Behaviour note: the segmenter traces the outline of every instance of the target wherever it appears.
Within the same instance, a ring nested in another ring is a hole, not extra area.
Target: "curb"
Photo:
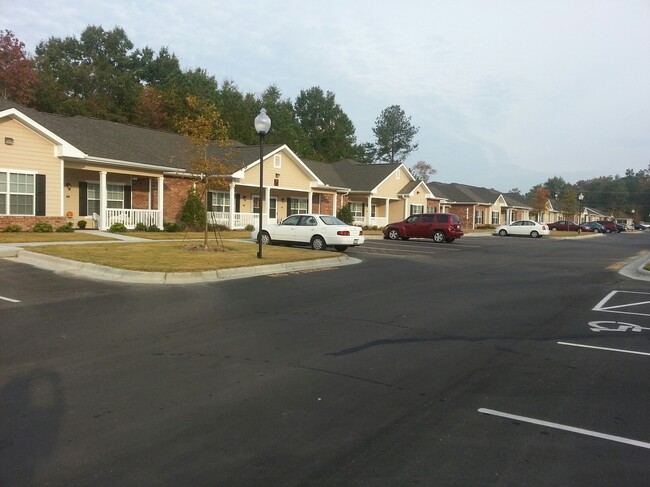
[[[650,281],[650,271],[645,270],[645,266],[650,260],[650,252],[637,258],[619,270],[619,273],[624,276],[633,279],[639,280]]]
[[[143,272],[120,269],[89,263],[80,262],[32,252],[19,248],[8,247],[7,256],[2,253],[6,246],[2,246],[0,250],[0,257],[14,257],[19,262],[68,275],[79,277],[127,283],[146,284],[187,284],[203,282],[214,282],[218,281],[284,273],[297,272],[309,269],[320,269],[360,263],[361,260],[345,255],[324,259],[247,267],[215,270],[179,273],[165,272]]]

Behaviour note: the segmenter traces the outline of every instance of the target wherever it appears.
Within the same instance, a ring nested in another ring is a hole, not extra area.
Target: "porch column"
[[[271,191],[271,187],[267,187],[265,191],[265,195],[264,208],[266,210],[264,216],[263,214],[263,219],[265,224],[269,224],[268,223],[270,212],[270,205]]]
[[[230,182],[229,189],[229,200],[230,204],[229,206],[228,225],[231,230],[234,229],[235,215],[235,184]]]
[[[338,194],[336,191],[333,196],[333,199],[332,216],[336,216],[337,212]]]
[[[372,196],[369,195],[367,198],[367,210],[365,220],[366,220],[365,224],[369,227],[371,226],[372,214]]]
[[[164,177],[161,175],[158,179],[158,183],[157,206],[158,210],[157,223],[157,227],[162,230],[164,225]]]
[[[104,231],[108,229],[107,222],[107,171],[100,171],[99,176],[100,196],[99,200],[100,212],[100,216],[99,229]]]
[[[310,213],[314,213],[312,205],[313,205],[313,192],[310,190],[308,194],[308,207],[307,212]]]
[[[386,224],[387,224],[391,222],[390,217],[390,200],[389,198],[385,198],[385,206]]]

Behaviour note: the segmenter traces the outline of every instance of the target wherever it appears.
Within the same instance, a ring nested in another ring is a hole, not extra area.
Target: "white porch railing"
[[[238,212],[233,214],[233,224],[231,230],[238,229],[243,229],[248,225],[258,226],[259,220],[259,213],[244,213]],[[208,212],[208,219],[209,223],[223,225],[230,228],[230,221],[229,213],[225,212]],[[263,219],[265,223],[267,220],[266,215]]]
[[[387,218],[383,217],[371,217],[369,226],[371,227],[375,226],[380,227],[384,227],[389,223]],[[361,226],[366,226],[367,224],[365,219],[355,219],[352,225]]]
[[[156,225],[162,229],[162,219],[159,210],[125,209],[120,209],[108,208],[106,211],[106,224],[99,226],[108,229],[115,223],[122,223],[129,229],[135,228],[137,224],[141,223],[147,226]]]

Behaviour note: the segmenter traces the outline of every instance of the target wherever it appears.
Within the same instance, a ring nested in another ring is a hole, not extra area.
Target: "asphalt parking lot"
[[[650,360],[650,288],[648,282],[625,278],[618,270],[648,251],[648,234],[630,234],[574,241],[470,236],[451,243],[371,240],[348,253],[362,262],[354,265],[283,273],[229,281],[178,286],[123,284],[69,277],[0,259],[0,295],[11,300],[0,300],[0,388],[1,432],[0,485],[329,485],[648,485],[650,433],[646,410],[650,378],[644,371]]]

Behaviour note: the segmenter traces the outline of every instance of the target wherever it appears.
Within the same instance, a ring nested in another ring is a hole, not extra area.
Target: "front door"
[[[273,197],[270,197],[270,199],[268,211],[268,223],[271,224],[276,224],[277,222],[277,198]]]

